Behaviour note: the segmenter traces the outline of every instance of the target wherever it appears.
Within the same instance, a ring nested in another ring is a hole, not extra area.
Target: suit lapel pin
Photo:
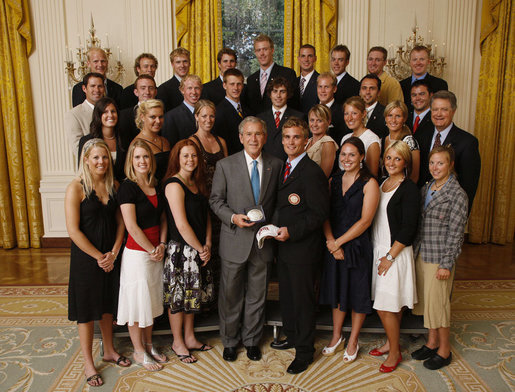
[[[300,197],[299,195],[295,193],[291,193],[288,197],[288,200],[291,205],[298,205],[300,202]]]

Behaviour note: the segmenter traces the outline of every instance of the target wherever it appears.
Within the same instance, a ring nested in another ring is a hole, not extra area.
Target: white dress
[[[359,136],[359,139],[363,142],[365,149],[365,157],[366,159],[366,154],[368,150],[368,149],[372,144],[377,143],[380,149],[381,149],[381,140],[374,132],[369,129],[366,129],[364,133]],[[344,135],[341,141],[341,145],[343,145],[345,141],[353,135],[352,133],[351,133]],[[339,160],[338,158],[338,164],[341,170],[344,170],[343,166]]]
[[[381,184],[380,191],[380,202],[374,220],[372,228],[372,239],[374,260],[373,264],[372,279],[372,299],[374,302],[373,309],[394,312],[398,312],[405,306],[412,309],[417,300],[417,296],[415,282],[415,271],[412,246],[405,247],[396,258],[392,265],[385,275],[379,276],[377,272],[380,258],[384,257],[391,247],[390,231],[387,214],[387,206],[392,196],[394,195],[397,188],[389,192],[383,192]]]

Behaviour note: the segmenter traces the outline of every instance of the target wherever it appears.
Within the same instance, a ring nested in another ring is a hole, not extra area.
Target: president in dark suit
[[[104,79],[105,95],[114,99],[119,108],[120,103],[121,93],[123,89],[121,85],[111,80],[106,78],[106,74],[108,67],[108,61],[106,53],[103,49],[96,47],[91,47],[87,53],[87,66],[91,72],[103,75]],[[75,84],[72,90],[72,106],[74,107],[80,105],[86,99],[86,95],[83,89],[83,81]]]
[[[223,78],[226,70],[235,68],[237,63],[237,55],[235,51],[229,48],[222,48],[217,55],[217,64],[220,72],[219,76],[211,81],[204,84],[202,91],[202,99],[206,99],[212,101],[216,106],[225,98],[226,92],[223,86]]]
[[[184,99],[180,105],[170,111],[166,112],[163,127],[161,133],[170,143],[171,149],[180,140],[188,138],[196,132],[196,123],[194,115],[194,109],[196,104],[199,100],[201,95],[202,87],[201,79],[196,75],[187,75],[182,80],[180,86],[180,91],[183,95]]]
[[[272,104],[268,109],[258,115],[266,124],[268,134],[266,143],[263,149],[268,153],[278,158],[282,161],[285,161],[287,156],[282,145],[282,127],[289,117],[296,117],[302,119],[305,117],[303,113],[291,108],[287,105],[287,101],[292,93],[292,89],[287,80],[282,77],[277,77],[268,85],[268,94],[271,100]]]
[[[366,128],[372,130],[378,137],[382,139],[390,133],[385,123],[384,112],[385,107],[378,102],[378,97],[380,93],[381,81],[375,74],[368,74],[361,79],[360,84],[360,96],[366,104],[367,116]]]
[[[434,127],[433,129],[426,128],[415,133],[415,137],[419,143],[421,160],[420,177],[417,185],[421,187],[432,178],[428,166],[428,155],[432,148],[439,145],[449,145],[454,149],[455,155],[455,163],[454,168],[457,174],[457,178],[461,186],[467,194],[469,202],[469,212],[470,212],[479,181],[481,165],[481,161],[478,148],[478,141],[476,137],[465,131],[457,127],[453,122],[453,117],[457,107],[455,94],[446,90],[442,90],[433,94],[431,101],[431,116]]]
[[[278,241],[278,267],[280,304],[285,340],[271,343],[272,348],[280,349],[295,348],[295,358],[286,371],[292,374],[303,372],[313,360],[315,331],[315,309],[316,305],[315,286],[316,272],[323,253],[322,228],[324,221],[329,217],[329,201],[328,182],[322,169],[307,156],[304,149],[308,139],[308,127],[304,121],[296,118],[290,118],[283,127],[283,146],[288,157],[278,189],[276,210],[274,216],[274,224],[280,228],[278,235],[274,238]]]
[[[157,69],[158,63],[157,58],[153,55],[149,53],[141,53],[135,60],[134,71],[137,77],[146,74],[154,78]],[[139,102],[138,97],[134,94],[135,86],[135,82],[122,90],[120,101],[120,110],[128,108],[132,108]]]
[[[180,84],[183,78],[189,73],[190,65],[190,52],[186,49],[180,47],[173,50],[170,54],[170,61],[174,72],[174,76],[159,86],[157,98],[164,102],[166,112],[180,105],[183,101],[183,96],[179,89]]]
[[[247,85],[244,91],[244,101],[253,114],[261,113],[271,105],[270,97],[266,94],[266,89],[274,78],[281,76],[287,79],[291,86],[294,86],[296,82],[296,74],[292,69],[278,65],[273,60],[274,44],[271,38],[261,33],[254,41],[254,51],[260,66],[259,70],[247,78]],[[288,102],[290,106],[297,107],[298,101],[297,97],[292,96]]]
[[[241,103],[241,96],[244,85],[244,76],[240,70],[233,68],[225,70],[224,77],[224,90],[226,94],[225,98],[217,105],[214,129],[214,133],[226,140],[229,156],[243,149],[239,135],[238,127],[242,120],[251,114],[247,107]]]
[[[267,289],[267,275],[269,266],[274,257],[274,244],[272,240],[266,240],[261,250],[257,247],[256,231],[266,223],[252,222],[247,214],[248,209],[257,205],[263,208],[266,221],[270,222],[274,212],[279,178],[282,172],[282,161],[262,151],[267,136],[264,123],[256,117],[246,117],[239,126],[240,138],[245,149],[217,162],[210,199],[210,207],[222,222],[220,237],[221,276],[219,300],[220,334],[224,346],[223,357],[226,361],[234,361],[237,357],[237,346],[241,340],[247,351],[248,359],[258,360],[262,357],[259,345],[263,330],[265,318],[264,312]]]
[[[430,52],[428,48],[422,45],[419,45],[414,47],[410,53],[410,66],[413,74],[407,78],[403,79],[400,83],[403,93],[405,102],[409,111],[413,110],[413,107],[411,103],[411,87],[414,82],[418,80],[425,80],[430,86],[433,93],[442,90],[448,90],[448,85],[446,81],[428,73],[429,62],[430,56]]]
[[[337,89],[334,97],[337,104],[342,105],[349,97],[356,96],[359,94],[360,83],[356,79],[346,72],[346,67],[348,66],[350,58],[350,51],[346,45],[336,45],[330,52],[330,63],[331,69],[337,80]]]
[[[319,73],[314,68],[317,59],[315,47],[309,44],[305,44],[300,47],[299,52],[298,61],[300,68],[300,74],[296,82],[295,89],[297,90],[297,94],[299,98],[299,108],[306,116],[311,108],[318,103],[317,88],[317,80]]]

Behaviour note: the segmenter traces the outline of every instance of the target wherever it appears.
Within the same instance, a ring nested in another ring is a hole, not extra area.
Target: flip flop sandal
[[[109,363],[113,363],[118,366],[123,367],[128,367],[131,365],[131,361],[129,359],[122,355],[121,354],[117,360],[107,360],[103,359],[102,358],[103,362]],[[127,364],[122,364],[125,363]]]
[[[151,348],[150,353],[154,360],[159,363],[166,363],[168,362],[168,358],[163,354],[158,351],[154,348],[152,343],[145,343],[146,346],[151,346]],[[164,359],[159,359],[159,356],[164,356]]]
[[[213,347],[210,346],[206,344],[201,344],[203,345],[199,348],[193,348],[189,349],[190,352],[199,351],[199,352],[203,352],[211,350]],[[205,348],[208,347],[210,348]]]
[[[143,361],[139,362],[133,357],[135,364],[136,364],[143,367],[147,370],[152,372],[159,371],[163,369],[163,367],[154,369],[148,369],[145,365],[153,364],[157,364],[157,363],[153,358],[149,356],[147,352],[134,352],[134,354],[143,354]]]
[[[99,387],[103,385],[103,381],[100,375],[98,373],[86,378],[86,381],[89,386],[94,387]],[[92,383],[94,382],[97,382],[97,384]]]
[[[177,354],[172,347],[172,352],[177,356],[180,361],[186,364],[192,364],[197,362],[199,360],[190,354]],[[188,359],[192,359],[192,361],[187,361]]]

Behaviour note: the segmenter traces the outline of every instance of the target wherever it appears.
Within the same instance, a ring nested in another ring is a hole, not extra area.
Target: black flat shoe
[[[432,349],[428,348],[425,344],[422,347],[418,349],[411,353],[411,357],[416,360],[425,360],[431,358],[437,352],[438,348]]]
[[[288,374],[298,374],[306,370],[308,367],[313,361],[311,360],[303,360],[295,358],[292,362],[287,369]]]
[[[283,340],[280,340],[276,342],[274,341],[270,343],[271,348],[279,350],[284,350],[289,349],[294,347],[295,346],[286,339]]]
[[[236,347],[225,347],[223,353],[223,359],[226,361],[232,362],[236,360],[237,358],[237,351]]]
[[[450,364],[452,360],[452,353],[450,353],[448,357],[444,358],[439,355],[435,353],[432,357],[424,361],[423,365],[428,369],[433,370],[437,370],[441,368]]]
[[[247,346],[246,348],[247,352],[247,356],[250,360],[254,361],[258,361],[260,360],[262,356],[260,348],[257,346]]]

